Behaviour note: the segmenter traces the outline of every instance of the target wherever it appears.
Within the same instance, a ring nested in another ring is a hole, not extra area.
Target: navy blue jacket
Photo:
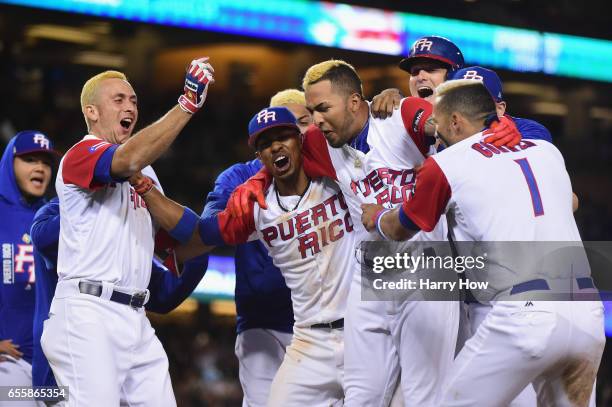
[[[35,280],[33,250],[29,233],[33,218],[36,212],[46,201],[42,198],[32,203],[26,202],[22,196],[15,178],[13,148],[15,137],[13,137],[5,149],[0,162],[0,241],[2,257],[2,279],[0,283],[0,340],[12,339],[14,344],[19,345],[19,349],[23,354],[23,359],[30,363],[32,359],[33,334],[32,329],[35,295]]]

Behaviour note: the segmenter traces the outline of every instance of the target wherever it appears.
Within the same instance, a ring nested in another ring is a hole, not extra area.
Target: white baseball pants
[[[272,382],[286,354],[286,348],[291,344],[292,334],[269,329],[254,328],[246,330],[237,335],[235,346],[235,353],[239,362],[239,378],[244,395],[242,407],[265,407],[268,399]]]
[[[294,326],[294,335],[283,361],[272,383],[268,403],[268,407],[321,407],[340,406],[344,397],[342,384],[343,380],[344,350],[343,329],[317,328],[300,328]]]
[[[115,406],[119,405],[164,407],[176,405],[169,374],[167,356],[148,319],[143,308],[136,310],[127,305],[109,301],[113,286],[105,283],[102,297],[78,293],[78,281],[59,281],[50,310],[50,318],[45,321],[41,344],[58,384],[69,388],[68,406]]]
[[[28,362],[22,359],[17,360],[7,355],[4,355],[8,360],[0,362],[0,386],[21,387],[32,387],[32,367]],[[7,407],[11,406],[24,407],[44,407],[45,403],[41,401],[4,401],[0,400],[0,407]]]
[[[451,375],[442,406],[498,406],[507,405],[530,383],[534,385],[539,406],[587,406],[590,402],[597,372],[605,343],[603,316],[603,305],[599,302],[501,301],[494,304],[472,338],[468,340],[455,361],[451,370]]]

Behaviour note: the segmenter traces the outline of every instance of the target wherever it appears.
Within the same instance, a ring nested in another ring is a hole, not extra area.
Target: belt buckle
[[[137,309],[143,307],[146,300],[147,295],[146,291],[144,292],[138,292],[134,294],[130,297],[130,300],[128,305],[134,309]]]

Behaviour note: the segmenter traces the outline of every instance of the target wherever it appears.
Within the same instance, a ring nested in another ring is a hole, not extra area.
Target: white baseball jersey
[[[403,306],[398,301],[361,301],[361,265],[356,260],[353,264],[353,285],[349,296],[347,314],[345,321],[345,367],[344,384],[346,405],[379,405],[388,404],[395,388],[401,365],[403,398],[406,405],[435,405],[443,376],[452,362],[459,313],[454,310],[454,304],[442,302],[432,304],[416,301]],[[381,204],[388,208],[394,207],[410,197],[416,176],[414,167],[421,164],[427,154],[433,153],[433,148],[423,134],[423,128],[431,106],[416,98],[406,98],[390,118],[383,120],[370,116],[364,128],[350,143],[339,148],[331,148],[318,128],[310,128],[304,139],[304,167],[313,173],[324,174],[337,180],[345,196],[352,218],[361,220],[361,203]],[[446,241],[446,224],[443,219],[433,233],[418,233],[412,240]],[[361,222],[356,221],[356,247],[363,241],[380,240],[379,234],[367,232]],[[419,335],[425,329],[431,333],[425,346]],[[394,324],[402,316],[406,316],[408,323]],[[366,362],[363,358],[364,354],[371,355]],[[402,325],[405,331],[393,327]],[[425,360],[419,354],[430,355]]]
[[[275,265],[280,269],[291,292],[296,327],[307,327],[320,323],[332,322],[344,317],[347,299],[350,286],[355,240],[354,225],[342,193],[334,181],[324,177],[312,181],[303,196],[291,196],[285,197],[278,195],[274,184],[269,188],[266,195],[267,211],[255,206],[253,224],[243,225],[234,219],[220,229],[226,243],[236,243],[250,233],[255,232],[249,239],[258,238],[264,243]]]
[[[144,202],[128,182],[116,182],[100,183],[94,179],[94,171],[99,159],[106,150],[118,146],[102,140],[92,135],[88,135],[67,152],[60,163],[56,180],[56,189],[60,204],[60,232],[57,267],[59,280],[74,279],[83,279],[108,282],[121,286],[144,290],[148,286],[154,247],[154,230],[151,218]],[[147,167],[142,172],[152,178],[160,185],[151,167]]]
[[[571,184],[560,153],[552,143],[538,140],[523,140],[514,148],[497,147],[484,142],[482,133],[478,133],[427,159],[418,175],[413,197],[403,205],[400,219],[403,225],[410,228],[417,226],[424,230],[430,230],[442,214],[446,213],[451,233],[456,240],[474,242],[498,241],[497,245],[490,245],[486,262],[488,269],[482,280],[489,281],[492,294],[504,292],[504,296],[494,297],[493,306],[475,333],[466,343],[452,365],[442,401],[435,405],[451,406],[509,405],[531,381],[535,389],[538,401],[546,405],[588,405],[604,346],[603,307],[599,301],[531,301],[530,292],[512,293],[513,284],[536,280],[552,283],[561,276],[525,274],[522,270],[539,261],[540,244],[524,254],[509,251],[504,242],[523,241],[525,246],[533,245],[533,241],[557,241],[581,243],[571,208]],[[578,270],[569,270],[565,276],[575,287]],[[468,279],[478,279],[480,272],[473,272]]]
[[[411,102],[416,98],[406,98],[402,100],[400,109],[394,110],[392,116],[384,120],[370,116],[363,130],[351,143],[335,149],[329,145],[318,128],[310,127],[304,139],[304,160],[306,168],[310,166],[319,174],[323,174],[337,180],[346,198],[353,219],[361,219],[361,204],[366,203],[378,204],[391,208],[409,199],[416,177],[415,167],[423,163],[426,156],[435,152],[431,141],[422,135],[426,111],[417,106],[417,112]],[[420,239],[446,241],[445,224],[441,222],[440,227],[432,234],[419,234],[412,239]],[[360,221],[356,227],[359,233],[358,243],[365,240],[380,240],[376,232],[370,233],[366,231]]]
[[[431,230],[442,214],[446,213],[452,235],[456,241],[492,242],[539,241],[581,242],[580,236],[572,212],[572,188],[561,154],[553,144],[539,140],[522,140],[515,148],[497,147],[484,142],[482,133],[478,133],[427,159],[419,175],[413,198],[404,204],[403,211],[412,222],[423,230]],[[508,289],[514,284],[536,278],[538,273],[534,250],[525,258],[511,252],[509,246],[489,245],[487,263],[489,270],[486,274],[493,292]],[[543,275],[538,277],[563,277],[564,270],[556,270],[557,275]],[[572,275],[579,277],[578,270],[573,270]],[[539,253],[543,258],[547,253]]]

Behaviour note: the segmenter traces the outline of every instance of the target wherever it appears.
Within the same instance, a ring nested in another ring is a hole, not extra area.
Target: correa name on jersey
[[[524,150],[531,147],[535,147],[537,145],[530,141],[526,140],[522,140],[519,144],[513,147],[505,147],[507,146],[496,147],[490,143],[486,143],[482,141],[472,144],[471,148],[475,150],[484,156],[490,158],[496,155],[504,153],[517,152]]]
[[[343,193],[339,192],[320,203],[287,219],[282,221],[275,225],[266,227],[261,231],[263,240],[269,247],[273,246],[275,240],[287,241],[296,238],[299,244],[299,249],[302,259],[319,253],[323,247],[342,238],[344,234],[353,232],[354,228]]]

